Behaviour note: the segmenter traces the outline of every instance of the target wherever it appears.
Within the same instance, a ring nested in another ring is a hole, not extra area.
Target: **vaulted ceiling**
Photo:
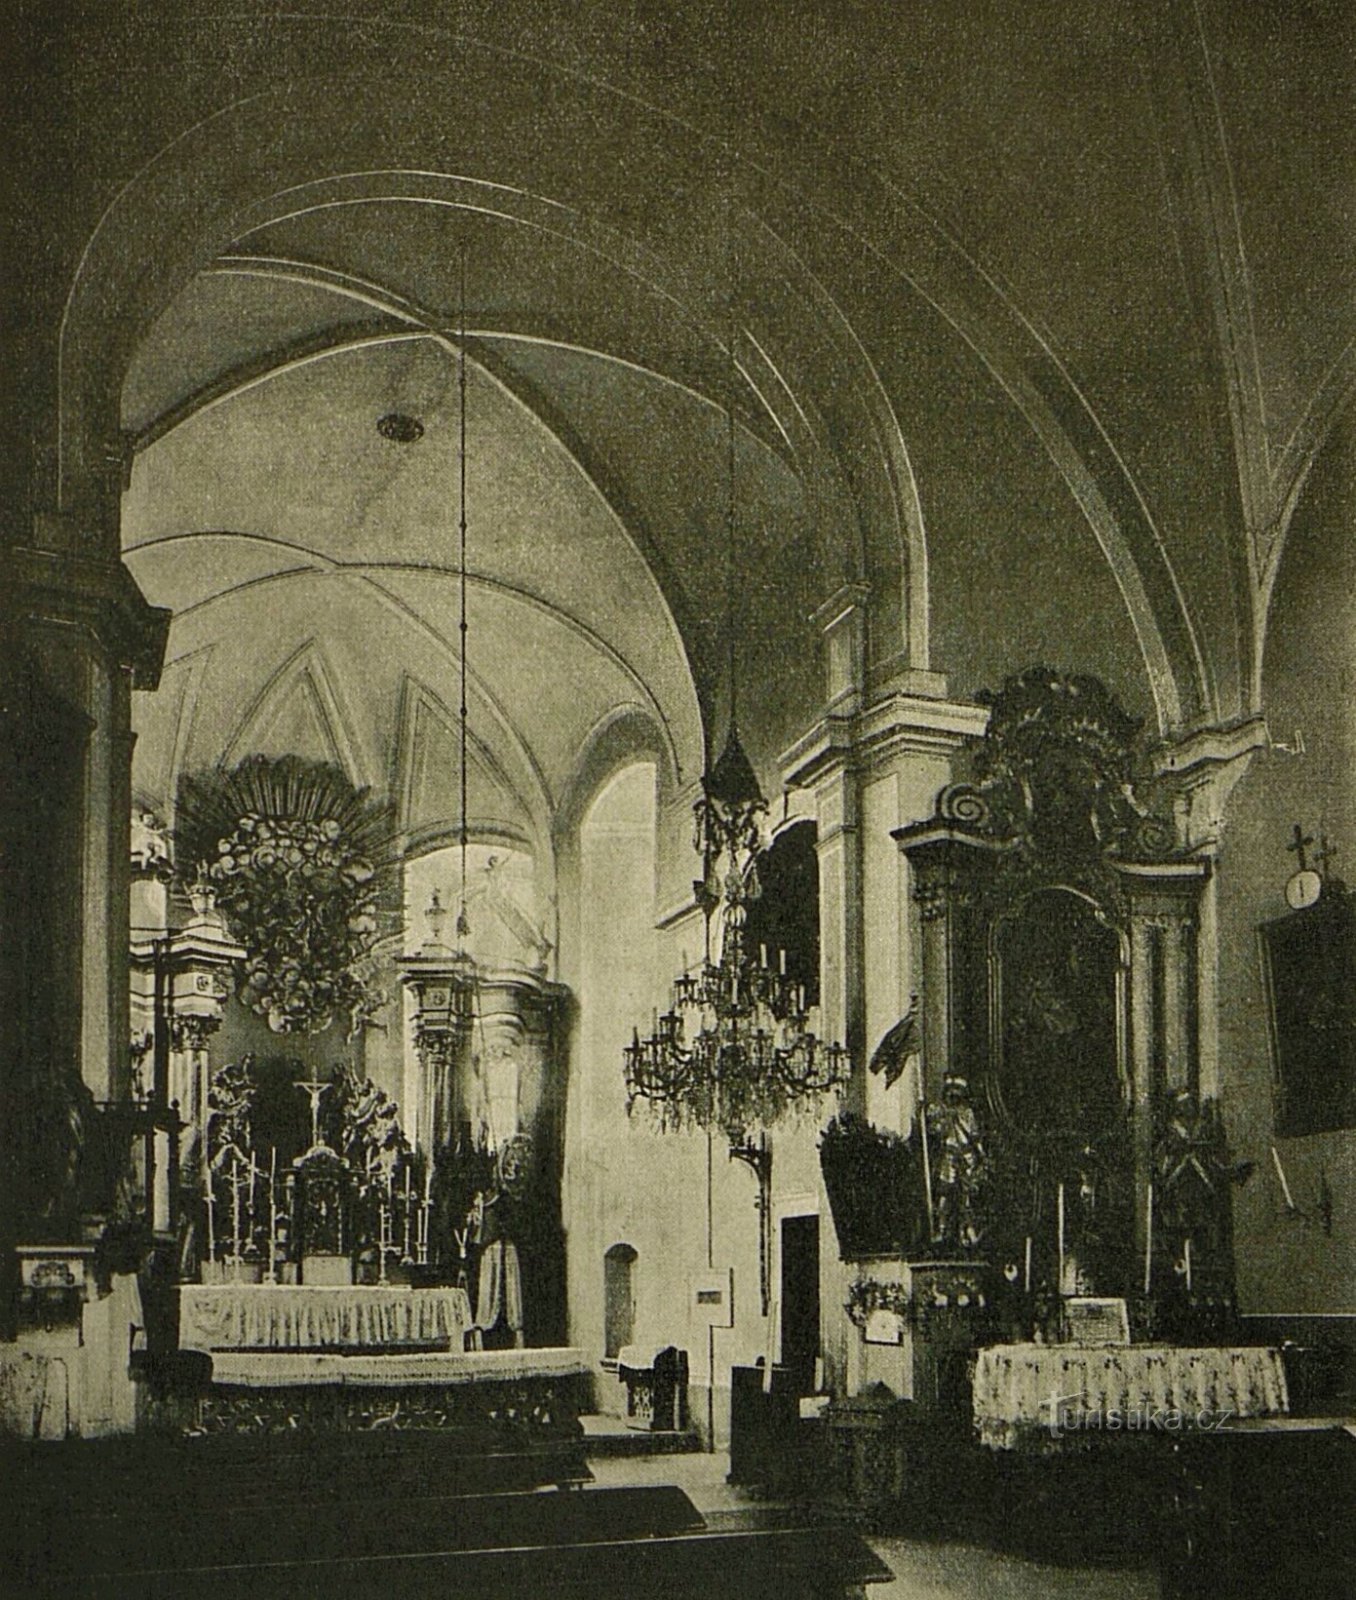
[[[187,4],[152,28],[140,7],[78,6],[37,30],[26,137],[35,163],[62,169],[63,201],[29,220],[54,271],[29,273],[33,327],[47,327],[43,295],[65,300],[56,473],[72,506],[102,440],[121,430],[137,452],[121,520],[129,564],[151,600],[176,607],[168,690],[145,719],[139,759],[149,782],[246,744],[306,737],[406,797],[411,828],[438,826],[422,727],[444,729],[455,701],[456,354],[468,355],[472,660],[480,810],[507,833],[540,831],[564,792],[590,732],[632,709],[648,717],[685,777],[722,719],[727,617],[739,632],[745,732],[763,771],[820,709],[815,608],[846,582],[869,592],[873,684],[969,693],[1036,657],[1099,672],[1164,731],[1236,719],[1260,710],[1266,625],[1291,519],[1356,381],[1351,96],[1356,16],[1339,0],[974,3],[570,4],[533,0],[351,4],[342,21],[318,3]],[[739,534],[735,606],[726,579],[727,410],[733,415]],[[399,446],[375,431],[391,410],[420,417],[423,439]]]

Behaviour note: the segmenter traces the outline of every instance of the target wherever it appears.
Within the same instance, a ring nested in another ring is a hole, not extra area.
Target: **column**
[[[1142,1263],[1147,1233],[1147,1186],[1152,1173],[1154,1100],[1153,1055],[1155,1028],[1153,984],[1153,928],[1148,917],[1138,916],[1132,919],[1130,938],[1131,947],[1129,980],[1130,1032],[1131,1135],[1133,1151],[1134,1189],[1134,1260]]]
[[[1196,1053],[1191,1024],[1193,976],[1194,928],[1186,917],[1172,917],[1163,919],[1161,934],[1163,957],[1163,1030],[1165,1083],[1169,1089],[1187,1088],[1195,1091],[1197,1084]]]
[[[823,1037],[842,1041],[851,1053],[854,1071],[846,1099],[853,1110],[863,1109],[865,1055],[860,843],[856,773],[842,767],[816,787],[820,892],[821,996]]]

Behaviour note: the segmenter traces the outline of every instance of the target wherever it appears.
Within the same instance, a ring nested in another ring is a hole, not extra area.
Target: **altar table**
[[[221,1285],[183,1285],[180,1289],[180,1348],[206,1350],[308,1350],[437,1346],[460,1353],[473,1320],[466,1291],[460,1288],[412,1289],[406,1287],[229,1284]]]
[[[1025,1445],[1045,1445],[1086,1434],[1213,1430],[1241,1418],[1275,1415],[1289,1410],[1285,1374],[1279,1351],[1260,1347],[1081,1346],[1021,1344],[990,1347],[978,1351],[973,1388],[973,1419],[981,1441],[992,1449],[1009,1450]]]
[[[360,1387],[448,1386],[479,1383],[577,1377],[592,1372],[581,1351],[567,1346],[468,1352],[402,1353],[379,1355],[324,1353],[270,1353],[241,1350],[216,1353],[213,1358],[213,1383],[258,1388],[338,1385]]]

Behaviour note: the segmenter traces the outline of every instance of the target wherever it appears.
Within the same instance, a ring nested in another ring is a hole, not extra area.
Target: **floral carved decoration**
[[[254,756],[230,770],[187,777],[180,789],[176,843],[180,870],[199,872],[215,891],[218,906],[247,952],[239,978],[237,997],[279,1033],[319,1033],[338,1017],[347,1017],[351,1036],[383,1001],[365,968],[378,934],[383,867],[390,861],[392,830],[389,808],[352,784],[338,768],[322,763]]]

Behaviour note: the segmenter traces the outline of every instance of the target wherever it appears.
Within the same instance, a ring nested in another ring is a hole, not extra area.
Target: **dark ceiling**
[[[588,525],[643,561],[657,585],[633,634],[675,629],[697,699],[665,677],[658,714],[683,752],[724,715],[726,408],[737,418],[741,652],[752,747],[764,772],[817,712],[815,608],[846,581],[869,585],[873,683],[968,694],[1037,656],[1101,673],[1166,732],[1256,713],[1268,609],[1291,516],[1356,379],[1351,98],[1356,10],[1342,3],[1035,0],[1031,3],[476,3],[124,5],[27,6],[17,137],[30,162],[25,293],[9,334],[37,446],[34,503],[80,514],[99,440],[124,429],[141,455],[132,490],[160,451],[193,457],[208,478],[183,488],[173,534],[242,533],[208,491],[228,452],[287,424],[276,395],[306,363],[353,374],[346,427],[308,459],[322,497],[254,456],[245,499],[272,536],[291,536],[309,498],[336,507],[330,536],[357,562],[389,558],[398,520],[367,514],[381,471],[352,442],[375,407],[449,416],[466,264],[465,345],[477,387],[521,423],[509,476],[579,477]],[[581,616],[583,568],[523,580],[552,615]],[[637,661],[620,622],[593,633],[633,676],[674,669]],[[171,572],[145,556],[132,566],[152,599]],[[485,554],[485,584],[523,579]],[[397,337],[425,352],[400,376]],[[294,411],[302,435],[328,413]],[[298,542],[334,558],[315,528]]]

